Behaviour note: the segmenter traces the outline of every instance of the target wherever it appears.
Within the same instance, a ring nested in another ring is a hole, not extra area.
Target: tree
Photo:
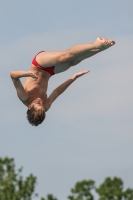
[[[21,174],[22,170],[22,168],[21,168],[16,171],[15,172],[15,167],[14,160],[15,159],[6,157],[5,159],[0,158],[0,200],[32,200],[33,198],[38,196],[38,194],[34,192],[35,190],[36,183],[37,179],[33,174],[31,174],[27,177],[24,179]],[[74,187],[74,188],[71,189],[71,195],[67,196],[69,200],[94,200],[94,193],[98,193],[99,197],[98,196],[97,200],[133,200],[133,189],[129,188],[128,187],[125,191],[123,181],[119,178],[115,177],[111,179],[112,178],[108,177],[104,181],[100,186],[96,188],[95,183],[93,180],[84,180],[76,183]],[[46,198],[42,198],[39,200],[56,200],[58,199],[51,194],[48,194]]]
[[[97,189],[95,186],[95,182],[92,180],[84,180],[76,183],[73,189],[71,189],[71,193],[73,193],[69,196],[68,197],[69,200],[94,200],[94,196],[92,195],[92,191],[93,189],[95,193],[98,193],[99,197],[98,196],[97,200],[133,200],[133,189],[127,188],[129,189],[124,190],[124,186],[123,181],[119,178],[115,177],[112,179],[109,177],[104,180],[104,181]]]
[[[108,178],[106,178],[104,182],[99,186],[100,187],[96,189],[96,191],[99,195],[100,196],[99,200],[133,200],[133,189],[128,188],[128,189],[124,191],[124,187],[123,182],[120,178],[114,177],[112,180],[109,176]]]
[[[15,173],[15,167],[14,160],[15,159],[6,157],[5,159],[0,158],[0,200],[32,200],[33,197],[37,197],[39,195],[35,193],[34,192],[37,179],[33,174],[31,174],[27,177],[24,180],[21,174],[22,170],[22,168],[18,169],[17,173],[16,171]],[[49,195],[51,194],[47,195],[47,200],[58,200],[52,196],[54,195]],[[46,200],[43,198],[41,198],[41,200]]]
[[[78,182],[76,183],[74,188],[71,189],[72,195],[68,196],[68,199],[73,200],[94,200],[94,198],[91,191],[92,190],[95,188],[95,182],[92,180],[84,180],[80,182]]]
[[[126,200],[133,200],[133,189],[128,188],[124,193],[123,191],[123,195],[125,199]]]
[[[57,198],[55,198],[52,194],[48,194],[46,199],[42,198],[41,200],[57,200]]]

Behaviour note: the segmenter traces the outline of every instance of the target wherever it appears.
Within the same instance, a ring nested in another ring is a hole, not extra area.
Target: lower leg
[[[43,52],[37,55],[36,58],[37,62],[43,67],[57,66],[57,65],[59,66],[63,64],[65,65],[65,70],[69,67],[76,64],[73,63],[78,63],[85,59],[90,57],[110,47],[115,44],[115,42],[111,40],[109,40],[102,38],[97,38],[95,42],[88,44],[84,44],[76,45],[65,51],[59,52]],[[70,63],[72,62],[73,64]]]
[[[84,53],[80,55],[74,57],[76,58],[72,59],[73,62],[77,64],[86,59],[93,56],[99,52],[97,51],[91,51]]]
[[[88,44],[84,44],[76,45],[67,50],[68,54],[68,56],[70,60],[80,56],[82,57],[82,54],[84,58],[84,54],[86,58],[94,55],[97,53],[102,51],[110,47],[115,44],[115,42],[111,40],[108,40],[104,38],[100,39],[102,38],[97,38],[95,42]]]

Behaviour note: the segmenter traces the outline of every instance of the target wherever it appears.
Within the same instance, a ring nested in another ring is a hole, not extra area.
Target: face
[[[34,104],[34,106],[37,110],[38,109],[46,109],[44,108],[44,104],[42,100],[43,99],[38,98],[33,101],[32,102],[28,108],[31,109]]]

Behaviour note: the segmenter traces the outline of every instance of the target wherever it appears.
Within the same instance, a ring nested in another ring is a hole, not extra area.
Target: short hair
[[[43,122],[45,118],[45,111],[42,109],[36,110],[34,106],[31,106],[33,107],[29,110],[28,108],[27,113],[27,118],[29,122],[32,126],[37,126]]]

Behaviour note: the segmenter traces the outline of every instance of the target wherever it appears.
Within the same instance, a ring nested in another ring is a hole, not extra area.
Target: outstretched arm
[[[17,94],[20,100],[25,104],[26,104],[27,99],[27,95],[20,80],[21,77],[28,77],[37,78],[37,77],[33,72],[29,71],[11,71],[10,74],[12,80],[17,92]]]
[[[56,88],[51,94],[48,98],[48,100],[49,108],[46,110],[48,110],[55,99],[67,89],[75,80],[81,76],[82,76],[87,73],[91,71],[89,70],[85,70],[80,72],[79,72],[75,74],[69,79]]]

